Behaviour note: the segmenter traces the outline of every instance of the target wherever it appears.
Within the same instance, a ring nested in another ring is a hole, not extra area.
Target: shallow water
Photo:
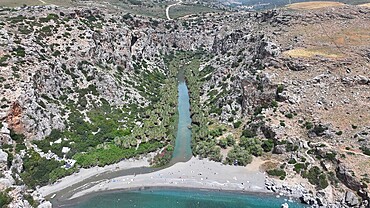
[[[178,162],[185,162],[192,158],[191,141],[191,129],[187,128],[191,125],[190,110],[190,103],[189,98],[188,89],[184,80],[180,79],[178,86],[178,94],[179,92],[178,101],[178,108],[179,118],[175,146],[172,158],[170,164],[174,164]]]
[[[226,192],[206,191],[193,190],[173,189],[146,189],[148,190],[136,191],[125,191],[110,193],[103,193],[91,198],[88,198],[71,207],[80,208],[92,208],[96,207],[103,208],[113,208],[117,207],[128,208],[206,208],[280,208],[282,204],[286,202],[284,198],[277,198],[273,196],[259,195]],[[290,208],[300,208],[305,207],[301,204],[292,202],[287,202]]]

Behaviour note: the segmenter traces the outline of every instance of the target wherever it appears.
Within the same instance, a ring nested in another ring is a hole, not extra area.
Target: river
[[[189,92],[184,78],[183,72],[181,69],[178,75],[178,112],[179,116],[177,129],[177,133],[176,137],[175,146],[172,158],[169,165],[172,165],[178,162],[185,162],[191,159],[192,155],[191,144],[191,129],[189,128],[191,125]]]
[[[95,181],[124,175],[137,174],[142,174],[155,171],[160,169],[146,168],[137,168],[133,169],[104,174],[92,179],[88,179],[67,189],[70,191],[65,191],[59,192],[58,202],[53,199],[53,204],[57,206],[81,208],[91,208],[95,207],[104,208],[116,207],[133,208],[170,208],[174,207],[179,208],[207,208],[211,207],[218,208],[230,208],[228,207],[243,208],[261,207],[268,208],[279,207],[286,201],[282,198],[276,198],[275,196],[266,194],[247,194],[238,192],[216,191],[192,189],[156,188],[147,188],[139,190],[131,190],[109,191],[91,194],[68,202],[64,201],[70,196],[73,189]],[[191,142],[191,129],[188,127],[191,125],[189,92],[182,71],[180,71],[178,77],[178,111],[179,115],[177,133],[173,155],[171,160],[169,166],[179,162],[186,162],[192,157]],[[298,208],[303,207],[300,203],[289,202],[289,207]]]

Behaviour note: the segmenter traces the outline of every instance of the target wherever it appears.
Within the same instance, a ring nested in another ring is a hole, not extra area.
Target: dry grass
[[[0,6],[13,7],[17,7],[25,5],[32,6],[39,5],[43,5],[43,3],[41,1],[37,0],[23,0],[25,1],[19,0],[1,0],[0,2]]]
[[[325,49],[309,49],[301,48],[297,48],[287,51],[286,51],[282,54],[293,57],[297,57],[310,58],[316,56],[320,56],[328,58],[339,58],[343,56],[339,53],[330,52],[329,50]]]
[[[288,5],[287,4],[287,8],[291,9],[300,10],[308,10],[324,8],[329,7],[343,6],[344,4],[339,2],[323,1],[316,1],[314,2],[309,2],[295,3]]]
[[[370,42],[370,29],[368,28],[362,28],[359,26],[354,26],[347,29],[345,29],[334,34],[333,35],[333,40],[337,45],[344,46],[356,46],[360,45],[369,44]]]
[[[267,161],[265,162],[261,165],[260,166],[259,170],[263,172],[265,172],[267,170],[271,170],[276,168],[280,165],[278,164],[280,163],[271,161]]]
[[[356,154],[349,154],[345,153],[346,157],[347,158],[342,159],[342,162],[349,168],[354,171],[355,175],[359,178],[363,178],[360,176],[366,175],[364,174],[369,174],[370,168],[370,161],[368,157]]]
[[[369,7],[370,9],[370,3],[368,3],[364,4],[358,5],[364,7]]]

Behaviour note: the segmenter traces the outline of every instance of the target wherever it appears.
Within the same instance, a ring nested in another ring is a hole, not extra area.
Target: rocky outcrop
[[[21,105],[17,102],[14,102],[8,113],[6,120],[8,125],[9,125],[9,128],[14,130],[16,132],[21,133],[25,130],[24,129],[22,122],[22,116],[25,116],[21,113],[23,112]]]
[[[7,169],[8,154],[2,150],[0,148],[0,171],[3,171]]]
[[[340,180],[349,188],[353,190],[357,191],[361,189],[362,185],[352,174],[345,166],[344,164],[339,164],[336,170],[336,174],[339,180]]]
[[[267,106],[271,105],[271,102],[275,100],[276,96],[276,90],[277,86],[271,84],[268,77],[264,77],[259,80],[251,79],[253,78],[244,79],[242,82],[242,88],[243,92],[242,97],[243,95],[242,104],[242,109],[247,113],[251,113],[257,107]]]

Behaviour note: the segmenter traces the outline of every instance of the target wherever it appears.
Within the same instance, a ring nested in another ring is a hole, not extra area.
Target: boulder
[[[273,153],[278,154],[282,154],[286,152],[286,150],[285,145],[276,145],[273,150]]]
[[[285,203],[281,205],[281,208],[289,208],[289,205],[286,203]]]
[[[308,194],[304,194],[306,195],[302,195],[300,198],[301,202],[305,204],[312,205],[316,204],[316,200],[310,195]]]
[[[3,163],[7,163],[8,155],[7,153],[0,149],[0,164]]]
[[[353,207],[359,205],[359,201],[357,196],[351,191],[347,191],[345,195],[345,203],[350,206]]]
[[[262,41],[260,46],[259,53],[260,54],[264,57],[272,56],[276,56],[280,55],[281,51],[280,47],[275,44],[275,43],[268,41]]]
[[[42,203],[36,208],[52,208],[52,204],[48,201],[46,201]]]

